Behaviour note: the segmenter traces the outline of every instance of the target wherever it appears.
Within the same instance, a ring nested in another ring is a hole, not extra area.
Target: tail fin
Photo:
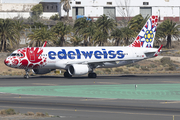
[[[155,36],[157,25],[158,20],[158,16],[151,16],[146,23],[138,35],[134,41],[130,46],[131,47],[139,47],[148,48],[152,48],[153,46]]]

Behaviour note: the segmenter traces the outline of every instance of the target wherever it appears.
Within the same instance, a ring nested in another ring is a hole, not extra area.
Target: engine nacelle
[[[33,69],[32,71],[36,74],[46,74],[51,72],[53,70],[51,69]]]
[[[88,65],[76,64],[74,64],[68,67],[68,71],[70,75],[83,75],[88,73],[89,72],[89,68]]]

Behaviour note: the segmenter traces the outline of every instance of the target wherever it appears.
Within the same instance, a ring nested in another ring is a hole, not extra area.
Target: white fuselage
[[[128,64],[145,59],[153,56],[154,55],[148,56],[144,53],[153,53],[153,54],[158,50],[155,48],[148,48],[128,47],[38,47],[32,47],[30,48],[23,48],[15,51],[5,60],[5,64],[8,66],[16,68],[25,69],[67,69],[68,64],[69,65],[76,64],[85,64],[90,65],[88,64],[94,65],[94,68],[101,67],[115,67],[123,65]],[[23,54],[22,56],[18,55],[14,56],[13,54]]]
[[[148,57],[144,54],[147,52],[151,52],[154,53],[158,50],[154,48],[147,48],[119,47],[46,47],[42,49],[45,51],[42,54],[42,55],[47,57],[47,65],[43,67],[45,68],[58,69],[66,69],[66,66],[69,64],[99,64],[97,63],[101,64],[96,67],[115,67],[127,64],[141,60],[145,59]]]

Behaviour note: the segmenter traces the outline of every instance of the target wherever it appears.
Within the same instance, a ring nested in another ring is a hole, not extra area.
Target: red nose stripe
[[[9,61],[5,59],[4,62],[5,66],[6,65],[10,62]]]

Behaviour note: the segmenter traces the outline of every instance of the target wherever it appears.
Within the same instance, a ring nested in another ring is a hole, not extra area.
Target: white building
[[[109,15],[107,16],[115,17],[119,20],[123,19],[125,17],[133,17],[136,15],[141,13],[144,17],[148,14],[151,15],[158,15],[160,16],[160,20],[164,20],[168,18],[173,20],[175,21],[179,21],[180,19],[180,1],[178,0],[71,0],[70,4],[72,8],[69,13],[70,17],[72,17],[74,20],[76,17],[76,15],[83,15],[89,17],[93,19],[98,17],[104,14]],[[61,14],[62,16],[66,16],[67,14],[61,7]]]
[[[92,18],[90,19],[95,19],[99,17],[104,14],[108,15],[109,16],[118,20],[124,19],[124,17],[129,17],[131,18],[140,13],[145,17],[147,14],[152,15],[158,15],[160,16],[160,20],[162,21],[169,18],[175,21],[180,21],[180,1],[178,0],[70,0],[71,9],[69,12],[70,19],[71,18],[75,20],[76,19],[76,15],[82,15]],[[60,0],[0,0],[0,18],[13,18],[18,16],[26,18],[30,17],[30,9],[35,5],[39,3],[46,3],[50,5],[43,4],[44,10],[42,17],[47,18],[47,20],[51,16],[58,13],[60,10],[60,14],[62,18],[68,14],[63,10],[63,7],[60,7]],[[56,6],[57,11],[54,11],[54,10]]]
[[[19,17],[28,18],[31,16],[31,8],[35,5],[39,4],[42,0],[0,0],[0,18],[7,19],[5,18],[9,18],[11,19],[15,17]],[[51,12],[43,12],[43,13],[41,17],[46,18],[44,19],[49,19],[52,15],[57,14],[59,10]],[[60,0],[49,0],[50,3],[55,3]],[[47,2],[48,4],[48,1]]]

